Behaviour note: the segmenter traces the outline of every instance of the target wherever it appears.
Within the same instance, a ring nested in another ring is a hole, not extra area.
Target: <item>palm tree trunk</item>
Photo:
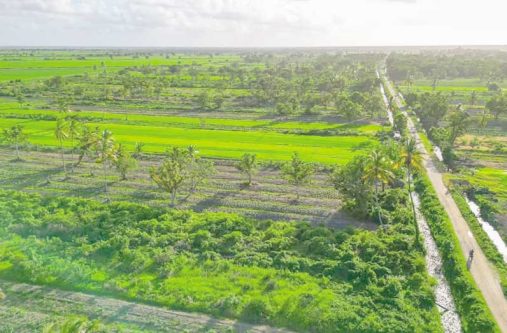
[[[378,196],[378,183],[379,182],[375,181],[375,198],[377,209],[378,218],[381,225],[383,225],[383,221],[381,215],[380,206]]]
[[[62,164],[65,177],[67,176],[67,172],[66,169],[64,153],[63,142],[61,141],[60,140],[61,156]]]
[[[106,161],[102,161],[103,167],[103,171],[104,179],[105,191],[106,197],[108,200],[108,191],[107,174],[107,170]]]
[[[417,215],[415,205],[413,199],[411,186],[412,178],[410,169],[407,169],[407,180],[408,186],[409,196],[411,203],[413,214],[414,221],[415,235],[415,242],[419,244],[419,232],[417,220]]]

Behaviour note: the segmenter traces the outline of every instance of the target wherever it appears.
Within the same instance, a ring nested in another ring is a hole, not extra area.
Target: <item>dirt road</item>
[[[272,328],[267,326],[256,326],[231,320],[213,318],[206,315],[169,310],[164,308],[134,303],[107,297],[98,296],[21,283],[16,283],[0,280],[0,287],[6,295],[5,299],[0,302],[0,332],[15,332],[20,333],[36,331],[49,322],[71,315],[87,316],[91,319],[98,319],[104,323],[116,323],[125,325],[123,332],[142,332],[146,333],[157,332],[173,333],[180,332],[225,332],[278,333],[289,332],[288,330]]]
[[[467,257],[470,250],[474,249],[474,257],[471,269],[472,276],[482,293],[502,332],[507,332],[507,301],[503,294],[498,276],[495,269],[488,261],[474,237],[471,230],[461,214],[459,209],[443,181],[442,174],[438,169],[430,156],[422,144],[414,124],[410,118],[408,118],[408,127],[411,134],[417,141],[420,150],[423,156],[424,166],[440,201],[446,210],[449,216],[460,243],[463,254]],[[386,87],[395,98],[396,103],[402,110],[403,104],[401,99],[396,93],[390,82],[386,80]]]

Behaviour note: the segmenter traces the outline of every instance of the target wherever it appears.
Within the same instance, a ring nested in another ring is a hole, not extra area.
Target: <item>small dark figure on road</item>
[[[469,252],[469,254],[467,262],[467,269],[470,269],[473,259],[474,255],[474,251],[472,248]]]

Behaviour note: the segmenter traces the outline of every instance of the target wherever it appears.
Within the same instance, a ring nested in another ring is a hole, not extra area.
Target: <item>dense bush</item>
[[[254,221],[233,214],[205,213],[157,209],[126,203],[103,204],[93,201],[63,198],[48,198],[15,192],[0,191],[0,277],[112,295],[190,311],[197,311],[254,322],[288,327],[296,330],[316,332],[435,332],[441,331],[432,291],[432,281],[427,274],[423,255],[413,244],[413,227],[404,223],[395,223],[380,231],[352,230],[340,231],[293,222]],[[470,311],[481,319],[484,314]]]
[[[481,293],[476,286],[472,277],[466,266],[466,262],[461,250],[460,244],[456,236],[452,225],[445,210],[441,205],[434,190],[426,176],[420,175],[416,178],[415,187],[421,198],[421,210],[427,221],[441,254],[443,262],[444,273],[452,291],[453,296],[462,324],[463,332],[499,332],[499,329]]]

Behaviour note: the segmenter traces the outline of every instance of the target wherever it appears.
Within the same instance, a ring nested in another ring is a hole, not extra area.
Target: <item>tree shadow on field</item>
[[[104,184],[95,184],[90,186],[78,188],[72,188],[67,191],[66,194],[73,196],[77,196],[87,198],[92,198],[96,199],[99,196],[104,195]],[[112,182],[108,182],[108,186],[112,186],[113,184]]]
[[[350,213],[342,209],[338,209],[324,219],[320,223],[330,228],[337,229],[353,228],[357,228],[369,230],[375,230],[379,227],[377,224],[371,221],[360,219],[351,215]]]
[[[232,191],[219,191],[212,196],[196,203],[191,207],[191,209],[197,212],[201,212],[207,209],[215,206],[219,206],[222,202],[222,200],[232,195]]]
[[[160,194],[157,189],[153,189],[145,190],[138,189],[130,193],[130,196],[139,202],[141,202],[153,200],[163,200],[170,201],[168,200],[170,199],[161,197]]]
[[[7,177],[4,179],[0,180],[1,187],[9,187],[13,189],[20,190],[29,187],[39,187],[43,185],[47,182],[48,178],[56,174],[60,174],[61,170],[60,166],[55,168],[46,169],[31,173],[26,173],[12,177]]]

